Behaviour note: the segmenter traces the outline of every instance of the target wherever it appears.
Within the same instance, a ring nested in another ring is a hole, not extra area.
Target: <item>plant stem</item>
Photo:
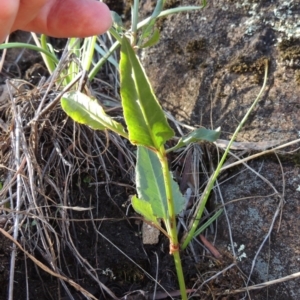
[[[168,233],[170,237],[170,254],[173,254],[177,274],[182,300],[186,300],[187,298],[185,282],[183,272],[179,251],[180,247],[179,246],[177,234],[175,209],[173,199],[172,187],[171,182],[171,173],[170,175],[166,152],[164,146],[161,147],[157,154],[161,163],[165,186],[168,210],[168,219],[164,220]]]
[[[136,45],[137,37],[137,32],[138,16],[139,0],[134,0],[134,3],[132,9],[132,22],[131,31],[132,35],[131,40],[131,45],[134,46]]]
[[[83,69],[87,71],[87,73],[90,69],[92,61],[94,55],[94,51],[97,38],[97,36],[93,36],[93,37],[86,38],[84,39],[83,52],[82,63]]]
[[[89,80],[91,81],[97,74],[100,69],[105,63],[108,59],[116,50],[120,45],[119,41],[116,41],[110,48],[106,55],[101,58],[93,68],[90,72],[88,76]]]
[[[173,252],[174,261],[176,269],[177,277],[179,284],[181,295],[181,299],[183,300],[187,300],[187,296],[185,282],[180,256],[179,249],[177,251]]]
[[[48,70],[51,75],[54,71],[56,67],[56,65],[48,56],[43,53],[41,53],[44,63],[45,63]],[[47,51],[48,50],[47,43],[47,37],[46,35],[42,34],[40,40],[41,38],[41,42],[39,45],[39,41],[36,34],[34,33],[32,33],[32,37],[34,38],[35,42],[38,47],[41,47]],[[56,53],[52,52],[53,55],[56,55],[54,54]]]
[[[182,249],[185,249],[194,236],[196,230],[200,221],[207,201],[211,191],[218,176],[224,163],[231,146],[235,139],[238,133],[248,118],[253,109],[261,97],[266,85],[268,73],[268,61],[266,58],[265,65],[265,73],[263,85],[257,97],[251,106],[238,126],[235,131],[215,171],[209,180],[209,182],[206,187],[203,193],[203,196],[198,205],[196,209],[192,219],[193,221],[192,226],[189,226],[190,230],[184,240],[182,245]]]

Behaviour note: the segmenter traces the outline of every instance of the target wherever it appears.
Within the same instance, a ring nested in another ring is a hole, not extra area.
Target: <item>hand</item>
[[[27,31],[31,31],[44,34],[55,37],[84,37],[101,34],[108,30],[112,23],[111,15],[107,6],[102,2],[91,0],[0,0],[0,43],[5,39],[8,34],[18,29]]]

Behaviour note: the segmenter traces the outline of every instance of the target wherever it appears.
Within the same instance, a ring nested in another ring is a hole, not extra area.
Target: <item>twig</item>
[[[261,156],[267,154],[272,153],[283,148],[296,144],[300,142],[300,139],[296,139],[296,140],[291,141],[284,144],[276,147],[269,150],[268,150],[258,153],[255,154],[228,165],[224,165],[221,169],[221,171],[223,171],[227,169],[245,162]]]
[[[0,60],[0,72],[1,72],[3,67],[7,51],[7,49],[4,49]],[[8,43],[9,39],[9,36],[7,36],[5,42],[6,43]]]
[[[250,286],[243,288],[230,291],[231,290],[227,290],[223,292],[218,293],[214,294],[218,296],[221,295],[229,295],[246,292],[253,290],[255,290],[268,287],[269,286],[287,281],[298,278],[300,277],[300,272],[297,272],[290,275],[277,279],[268,281],[268,282],[258,284]]]
[[[12,102],[13,111],[15,119],[14,118],[15,128],[15,137],[13,131],[11,132],[12,140],[15,138],[15,144],[14,142],[15,150],[15,164],[17,171],[20,167],[20,154],[21,140],[20,142],[21,136],[21,123],[19,119],[19,109],[16,107],[14,98],[13,97],[11,91],[9,87],[8,81],[6,81],[7,88]],[[14,224],[13,235],[15,240],[19,239],[18,238],[19,228],[19,223],[20,215],[17,213],[20,211],[21,203],[21,195],[22,191],[21,176],[19,172],[17,175],[17,190],[16,194],[17,198],[16,205],[15,209],[16,213],[14,216]],[[13,300],[14,278],[15,265],[15,261],[17,253],[16,252],[16,247],[14,243],[13,245],[11,255],[10,269],[9,284],[8,299]]]

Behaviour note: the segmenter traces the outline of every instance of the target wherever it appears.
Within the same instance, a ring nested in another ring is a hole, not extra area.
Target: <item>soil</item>
[[[161,37],[158,45],[140,52],[146,71],[164,108],[179,120],[188,125],[215,129],[221,127],[222,139],[228,140],[257,95],[262,85],[265,61],[268,61],[269,71],[267,85],[262,98],[237,138],[237,142],[261,142],[276,141],[282,143],[298,139],[300,130],[300,40],[299,23],[300,7],[291,1],[239,1],[222,0],[210,1],[203,10],[170,16],[159,21]],[[201,288],[196,299],[300,299],[300,282],[297,278],[256,290],[229,296],[217,294],[274,280],[299,272],[300,262],[299,228],[300,196],[299,192],[300,182],[299,155],[296,144],[280,151],[251,160],[247,166],[241,165],[225,171],[220,178],[220,194],[216,188],[207,209],[212,211],[224,201],[225,212],[205,235],[221,254],[223,258],[216,258],[202,245],[194,245],[199,262],[195,262],[189,251],[182,253],[187,286]],[[136,292],[126,299],[148,299],[157,286],[151,276],[159,282],[158,291],[163,292],[162,287],[169,292],[178,290],[176,275],[167,239],[161,234],[157,245],[143,245],[141,234],[142,223],[130,206],[129,196],[135,193],[131,173],[123,171],[115,160],[104,156],[111,183],[97,186],[92,183],[105,181],[104,176],[100,171],[96,175],[86,167],[72,178],[69,198],[71,207],[94,207],[86,211],[74,211],[69,215],[70,221],[69,225],[70,238],[59,234],[61,255],[60,259],[61,273],[76,282],[98,299],[113,299],[101,290],[98,281],[105,285],[119,298],[130,292]],[[85,299],[82,294],[69,286],[69,295],[59,280],[42,270],[19,250],[16,263],[14,299],[57,299]],[[26,50],[18,64],[13,64],[20,51],[9,51],[0,85],[8,78],[23,78],[37,84],[43,74],[42,59],[36,53]],[[7,287],[12,243],[0,234],[0,299],[7,299]],[[202,145],[204,165],[209,166],[209,151],[215,163],[217,155],[215,148]],[[115,11],[126,16],[128,12],[128,1],[122,6],[119,1],[107,1]],[[201,5],[201,1],[183,1],[166,1],[169,7],[181,5]],[[111,143],[109,151],[121,161],[126,161],[119,149]],[[44,264],[50,266],[47,259],[37,247],[32,253]],[[153,8],[153,1],[144,0],[141,5],[145,14]],[[11,226],[6,217],[0,215],[0,227],[9,230]],[[13,39],[27,39],[28,35],[18,32]],[[258,152],[251,149],[241,155],[245,157]],[[78,261],[73,249],[78,250],[83,260]],[[51,223],[57,229],[61,224],[59,220]],[[101,171],[101,163],[96,162],[94,168]],[[181,164],[173,164],[174,168],[181,168]],[[206,182],[200,175],[201,186]],[[69,240],[74,241],[75,247],[70,246]],[[52,209],[51,214],[56,217],[56,211]],[[217,273],[216,279],[209,278]],[[262,243],[269,232],[269,237]],[[176,294],[173,299],[180,299]]]

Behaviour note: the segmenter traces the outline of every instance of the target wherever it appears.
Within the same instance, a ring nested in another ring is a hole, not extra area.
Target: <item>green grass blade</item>
[[[143,28],[141,35],[139,44],[143,43],[144,39],[149,38],[153,30],[154,24],[155,26],[156,19],[161,12],[162,11],[165,0],[158,0],[156,4],[155,8],[149,20],[147,25],[144,27]]]
[[[105,112],[101,106],[96,99],[93,99],[82,93],[77,91],[73,91],[71,92],[65,93],[61,100],[61,105],[64,111],[75,121],[81,124],[84,124],[96,130],[102,130],[109,129],[113,131],[126,138],[128,138],[127,134],[124,130],[123,126],[119,123],[115,121],[109,116]]]
[[[174,132],[168,123],[162,109],[155,96],[146,74],[134,52],[126,37],[124,37],[122,42],[120,68],[121,84],[121,92],[122,104],[124,111],[124,117],[128,128],[130,141],[134,144],[138,144],[153,149],[159,150],[162,145],[168,140],[174,136]]]
[[[202,9],[206,5],[206,1],[202,1],[205,5],[203,6],[182,6],[165,10],[160,13],[156,18],[167,17],[165,16],[171,15],[176,13],[185,12],[191,11],[198,10]],[[151,16],[138,23],[137,28],[138,29],[140,29],[148,24],[151,19]]]
[[[259,93],[251,106],[241,121],[233,134],[219,163],[215,171],[209,180],[208,183],[203,192],[203,195],[200,202],[198,204],[194,214],[192,224],[188,233],[186,236],[182,245],[182,249],[184,250],[192,239],[197,228],[203,213],[206,204],[211,191],[215,183],[228,154],[231,146],[235,139],[237,135],[247,120],[250,114],[260,99],[265,89],[267,81],[268,75],[268,66],[269,62],[266,58],[265,63],[265,70],[264,81]]]
[[[23,43],[7,43],[5,44],[1,44],[0,46],[0,50],[14,48],[24,48],[32,50],[46,54],[48,57],[52,59],[52,60],[56,65],[59,62],[55,55],[54,55],[45,49],[35,46],[31,44]]]
[[[209,226],[223,213],[223,209],[220,209],[200,227],[195,232],[193,238],[194,236],[194,238],[200,234]]]
[[[41,53],[43,59],[50,74],[52,74],[54,71],[56,67],[56,65],[52,59],[43,53]],[[42,48],[46,50],[48,49],[47,40],[47,36],[43,34],[42,34],[40,39]],[[52,53],[54,57],[55,56],[53,48],[50,48],[51,51],[49,52]]]
[[[97,74],[101,68],[115,51],[120,47],[120,44],[117,40],[110,48],[106,54],[100,59],[89,73],[88,77],[90,81],[94,79],[94,78]]]

